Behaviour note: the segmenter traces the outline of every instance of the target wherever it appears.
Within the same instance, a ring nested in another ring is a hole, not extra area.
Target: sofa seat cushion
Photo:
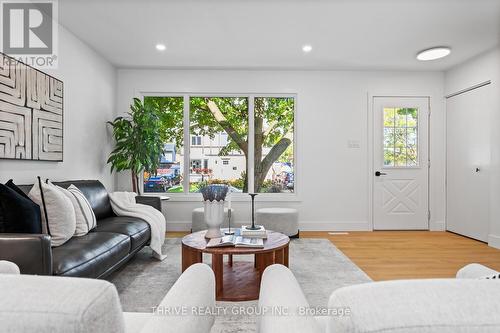
[[[111,217],[104,219],[98,221],[98,225],[92,232],[111,232],[129,236],[131,239],[131,252],[132,252],[145,244],[149,242],[151,234],[149,224],[142,220],[132,217],[121,216],[119,217]]]
[[[53,275],[76,276],[81,276],[94,278],[98,278],[109,269],[117,264],[128,256],[130,249],[130,238],[124,235],[118,233],[104,232],[92,232],[80,237],[74,237],[61,246],[53,249]]]

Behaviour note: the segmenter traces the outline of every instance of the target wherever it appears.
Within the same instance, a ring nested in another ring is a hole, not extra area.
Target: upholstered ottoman
[[[195,232],[208,229],[207,228],[207,226],[204,221],[204,209],[205,208],[201,207],[199,208],[195,208],[192,212],[192,227],[190,231]],[[225,218],[223,223],[222,227],[228,228],[228,209],[224,207]],[[233,228],[235,219],[234,211],[235,210],[231,208],[231,228]]]
[[[299,237],[298,214],[298,210],[291,208],[261,208],[256,211],[256,224],[264,226],[267,230],[271,230],[279,232],[284,234],[290,237]]]

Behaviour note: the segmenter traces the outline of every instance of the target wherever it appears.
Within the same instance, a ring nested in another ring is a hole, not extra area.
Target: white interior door
[[[484,86],[447,99],[446,111],[447,125],[447,230],[483,241],[487,241],[489,228],[489,172],[491,147],[490,138],[490,114],[492,110],[489,98],[492,93],[490,86]]]
[[[377,230],[413,230],[429,228],[428,189],[429,160],[428,151],[429,99],[425,97],[373,97],[373,126],[374,132],[373,145],[373,165],[374,169],[373,184],[373,227]]]

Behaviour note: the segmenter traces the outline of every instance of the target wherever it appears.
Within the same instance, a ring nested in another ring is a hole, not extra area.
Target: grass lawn
[[[177,185],[172,187],[167,190],[167,193],[183,193],[183,186],[181,185]],[[191,193],[196,192],[198,192],[199,188],[198,184],[190,184],[190,191]]]

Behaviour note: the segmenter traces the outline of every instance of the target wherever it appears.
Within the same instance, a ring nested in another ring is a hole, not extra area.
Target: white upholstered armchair
[[[20,274],[20,272],[19,268],[16,264],[9,261],[1,260],[0,261],[0,274]]]
[[[499,273],[479,264],[471,264],[458,271],[456,279],[436,279],[400,280],[368,283],[341,288],[333,292],[326,307],[331,313],[321,316],[306,315],[304,309],[309,309],[309,305],[298,283],[290,270],[282,265],[270,265],[263,274],[260,293],[259,305],[267,309],[287,308],[288,315],[283,315],[284,310],[278,315],[269,314],[261,317],[258,325],[259,333],[319,333],[330,332],[334,333],[355,332],[425,333],[500,332],[500,281],[479,278]],[[339,315],[348,311],[349,315]]]
[[[0,264],[0,331],[12,332],[65,333],[70,332],[79,333],[120,332],[141,333],[171,332],[180,333],[209,333],[214,323],[214,315],[199,316],[189,313],[183,316],[165,315],[161,313],[123,313],[115,286],[107,281],[94,279],[63,277],[24,275],[19,275],[19,270],[14,263],[3,261]],[[185,307],[189,309],[193,307],[215,307],[215,279],[211,268],[203,264],[196,264],[189,267],[180,277],[161,302],[158,308]]]

